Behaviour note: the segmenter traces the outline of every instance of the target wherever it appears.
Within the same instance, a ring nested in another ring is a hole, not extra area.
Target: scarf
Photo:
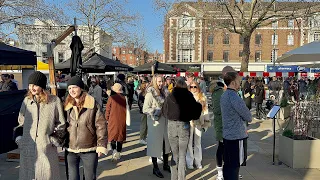
[[[160,90],[160,94],[159,96],[155,88],[153,87],[149,87],[147,91],[148,92],[150,92],[155,100],[156,100],[159,108],[162,108],[163,105],[165,100],[165,94],[164,96],[165,92],[164,94],[163,89]]]

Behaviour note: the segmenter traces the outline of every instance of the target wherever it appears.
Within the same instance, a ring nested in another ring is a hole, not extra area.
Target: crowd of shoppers
[[[241,166],[246,164],[247,135],[247,123],[252,121],[250,111],[252,98],[258,105],[258,112],[264,97],[264,87],[262,81],[254,81],[250,78],[246,79],[242,88],[244,101],[238,93],[241,88],[241,77],[230,67],[225,67],[222,73],[222,78],[213,85],[210,107],[206,96],[207,88],[203,78],[197,78],[190,72],[186,78],[181,77],[175,78],[156,75],[152,77],[141,77],[128,78],[123,74],[119,74],[115,82],[91,76],[87,83],[88,93],[82,79],[76,75],[67,81],[68,94],[63,105],[58,97],[51,95],[45,91],[47,82],[45,75],[40,72],[36,72],[29,77],[29,92],[22,104],[18,119],[19,125],[15,130],[17,144],[21,147],[20,178],[29,179],[60,179],[57,174],[58,170],[58,160],[57,147],[64,147],[66,154],[66,170],[68,179],[75,180],[80,180],[80,163],[82,161],[85,179],[96,179],[98,158],[108,154],[108,144],[112,153],[111,161],[118,161],[121,156],[122,147],[126,139],[126,128],[133,102],[137,101],[141,115],[140,134],[140,143],[147,146],[147,156],[151,157],[153,166],[153,174],[160,178],[165,178],[158,165],[159,158],[163,160],[163,170],[171,173],[171,180],[186,180],[186,169],[202,169],[202,145],[201,138],[211,125],[209,110],[213,110],[215,131],[218,148],[216,153],[217,175],[217,180],[235,180],[239,178],[239,170]],[[109,98],[105,104],[102,100],[105,93]],[[169,164],[169,156],[172,152],[171,164]],[[34,148],[31,152],[29,148]]]

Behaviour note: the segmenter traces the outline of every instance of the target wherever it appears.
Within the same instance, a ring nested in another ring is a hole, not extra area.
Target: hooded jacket
[[[196,101],[192,94],[188,89],[184,88],[177,88],[175,87],[172,92],[165,100],[162,110],[164,115],[168,120],[179,121],[188,122],[192,120],[198,120],[201,114],[202,110],[202,105]]]

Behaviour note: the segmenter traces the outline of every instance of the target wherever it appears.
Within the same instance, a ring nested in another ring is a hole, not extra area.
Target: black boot
[[[159,168],[153,168],[153,174],[160,178],[164,178],[164,177]]]
[[[169,155],[167,154],[163,154],[163,170],[165,171],[169,171],[167,172],[171,173],[171,170],[169,165],[168,164],[168,159]]]
[[[157,159],[156,157],[152,157],[153,167],[153,174],[160,178],[164,178],[164,177],[160,170],[158,166]]]

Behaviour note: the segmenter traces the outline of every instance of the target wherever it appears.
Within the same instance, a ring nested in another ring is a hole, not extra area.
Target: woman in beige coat
[[[153,77],[150,87],[147,90],[143,107],[143,113],[147,114],[148,137],[147,140],[147,155],[152,157],[153,167],[153,174],[160,178],[164,177],[159,168],[157,162],[157,158],[161,158],[161,152],[163,152],[163,161],[164,159],[163,169],[170,172],[170,167],[168,164],[168,155],[170,151],[170,148],[167,131],[168,123],[167,119],[163,116],[161,112],[163,104],[165,99],[165,95],[163,87],[163,78],[158,75]]]
[[[47,82],[46,76],[42,73],[37,71],[30,75],[29,80],[29,91],[23,102],[20,110],[18,119],[19,125],[15,130],[16,132],[23,128],[23,134],[20,135],[16,134],[16,143],[18,144],[20,151],[20,165],[19,180],[30,180],[34,179],[39,180],[60,180],[59,171],[59,162],[57,148],[56,146],[60,146],[61,139],[62,137],[57,134],[65,134],[65,120],[61,101],[57,96],[49,95],[45,90]]]
[[[202,154],[201,139],[202,133],[207,131],[207,129],[211,126],[211,122],[209,118],[208,104],[206,96],[201,90],[199,85],[196,81],[192,81],[190,84],[189,89],[193,95],[196,101],[200,103],[202,106],[202,110],[201,115],[199,119],[195,119],[191,121],[190,136],[188,147],[188,149],[186,159],[188,169],[194,169],[193,165],[195,164],[198,169],[202,169],[202,163],[201,165],[202,158]]]

